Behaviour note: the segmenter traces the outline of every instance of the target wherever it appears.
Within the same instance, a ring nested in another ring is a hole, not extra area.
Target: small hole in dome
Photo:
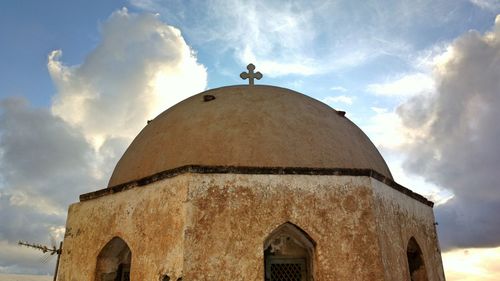
[[[344,117],[346,113],[345,111],[337,111],[337,114],[340,116]]]
[[[204,95],[203,97],[203,101],[206,102],[207,102],[211,101],[215,99],[215,96],[211,95]]]

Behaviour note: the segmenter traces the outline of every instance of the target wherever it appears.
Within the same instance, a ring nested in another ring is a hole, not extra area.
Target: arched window
[[[408,267],[411,281],[428,281],[427,273],[421,249],[420,248],[414,237],[413,237],[408,241],[407,251]]]
[[[115,237],[105,245],[97,257],[95,281],[130,281],[131,250],[125,242],[125,241],[118,237]]]
[[[315,243],[308,234],[298,227],[288,222],[280,226],[269,235],[264,244],[265,276],[265,281],[312,281],[314,249]]]

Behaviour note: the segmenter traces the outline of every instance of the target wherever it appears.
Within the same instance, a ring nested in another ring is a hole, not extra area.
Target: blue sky
[[[213,87],[240,82],[237,76],[228,78],[228,73],[237,73],[242,68],[241,51],[244,43],[241,38],[252,40],[261,37],[267,39],[262,43],[271,43],[273,50],[263,52],[266,58],[286,50],[285,54],[302,55],[306,58],[321,61],[325,58],[334,61],[359,50],[365,56],[373,56],[367,61],[352,67],[337,69],[335,65],[321,66],[335,69],[307,79],[303,85],[307,90],[319,84],[326,84],[325,80],[353,87],[382,79],[411,69],[411,56],[440,44],[449,42],[470,29],[482,32],[491,28],[496,14],[489,10],[480,8],[468,1],[441,1],[437,4],[423,1],[406,2],[402,1],[361,1],[345,1],[335,5],[333,1],[315,1],[299,3],[290,8],[291,18],[307,10],[308,19],[296,19],[300,27],[289,26],[297,37],[313,40],[297,46],[287,46],[282,42],[272,42],[272,34],[257,35],[265,26],[258,22],[251,22],[251,16],[241,19],[242,25],[235,22],[228,26],[209,14],[211,1],[200,3],[192,1],[167,1],[156,4],[150,1],[2,1],[0,12],[0,35],[4,38],[2,45],[0,73],[3,81],[0,90],[3,95],[25,95],[36,105],[47,105],[55,90],[47,71],[46,62],[48,53],[56,48],[64,51],[64,62],[72,65],[81,63],[91,50],[100,42],[100,25],[116,10],[126,6],[131,12],[144,12],[160,13],[160,18],[166,23],[177,27],[181,30],[186,41],[197,53],[198,61],[207,67],[209,75],[208,86]],[[242,31],[231,38],[204,33],[223,32],[234,27],[243,28],[255,25],[257,30]],[[272,79],[266,75],[266,83],[277,84],[291,83],[295,80],[301,80],[300,76],[283,77]],[[255,11],[271,6],[274,11],[282,9],[272,2],[249,5]],[[232,14],[232,11],[220,11],[219,15]],[[253,47],[259,50],[259,42],[252,42]],[[236,17],[229,21],[239,21]],[[318,88],[317,95],[322,94]]]
[[[105,186],[114,165],[132,139],[149,119],[182,99],[205,89],[244,83],[238,75],[252,61],[265,77],[256,83],[287,87],[311,96],[341,110],[367,133],[386,159],[397,181],[435,201],[441,243],[445,250],[445,264],[450,281],[469,276],[469,280],[496,280],[495,270],[483,267],[469,272],[460,271],[457,260],[465,260],[464,250],[479,256],[500,258],[500,231],[495,213],[500,212],[500,181],[492,176],[500,167],[500,153],[495,142],[500,135],[498,107],[500,90],[500,2],[495,0],[387,1],[167,1],[145,0],[115,1],[0,1],[0,210],[6,214],[0,221],[0,272],[48,273],[52,265],[41,265],[25,251],[15,247],[16,239],[32,239],[49,234],[61,238],[68,204],[76,201],[79,194]],[[494,254],[470,250],[479,247]],[[487,272],[478,278],[476,272]]]

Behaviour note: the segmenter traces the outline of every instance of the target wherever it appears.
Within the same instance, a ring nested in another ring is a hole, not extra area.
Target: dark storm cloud
[[[18,249],[17,240],[27,240],[32,242],[49,243],[49,236],[60,234],[65,222],[67,204],[77,201],[78,195],[102,183],[90,176],[92,168],[88,163],[95,153],[80,133],[59,118],[54,116],[48,110],[30,107],[26,100],[15,98],[0,100],[0,214],[0,266],[0,270],[5,271],[20,270],[28,272],[51,273],[53,267],[40,262],[41,256],[33,250],[27,251]],[[23,265],[17,264],[21,259],[26,261]]]
[[[68,202],[68,195],[73,195],[72,201],[77,199],[76,195],[87,188],[88,180],[82,182],[83,175],[88,175],[91,168],[87,162],[93,156],[93,152],[83,135],[67,124],[61,119],[52,115],[47,109],[40,109],[30,108],[26,101],[18,98],[11,98],[0,102],[1,113],[0,118],[0,148],[2,152],[0,161],[1,176],[6,189],[21,190],[30,194],[49,198],[64,208]]]
[[[407,127],[421,131],[420,137],[413,142],[409,149],[409,155],[405,163],[405,168],[410,171],[422,175],[429,180],[453,191],[455,197],[447,203],[436,208],[436,215],[439,222],[440,239],[444,247],[467,247],[500,245],[500,178],[498,174],[500,170],[500,16],[498,16],[493,30],[483,35],[475,31],[471,31],[454,41],[442,60],[436,65],[437,93],[431,97],[417,97],[400,106],[398,112]]]

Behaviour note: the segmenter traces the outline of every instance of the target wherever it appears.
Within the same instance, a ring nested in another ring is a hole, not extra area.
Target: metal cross
[[[260,72],[258,72],[254,73],[255,67],[254,65],[250,63],[247,67],[248,73],[246,72],[242,72],[240,75],[241,78],[245,80],[245,79],[249,79],[249,85],[254,85],[254,79],[260,80],[263,76]]]

